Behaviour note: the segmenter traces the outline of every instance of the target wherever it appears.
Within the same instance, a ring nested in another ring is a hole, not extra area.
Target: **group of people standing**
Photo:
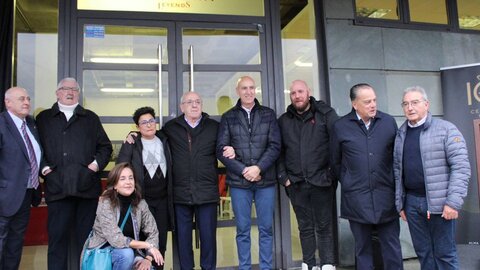
[[[255,82],[249,75],[238,79],[236,87],[239,102],[223,114],[219,124],[202,111],[202,99],[197,92],[185,92],[181,99],[181,115],[167,122],[163,128],[157,131],[155,111],[149,107],[138,108],[132,116],[139,132],[129,133],[120,150],[116,166],[109,172],[106,189],[102,194],[99,174],[110,160],[112,146],[97,115],[78,104],[80,87],[74,78],[60,80],[56,91],[57,101],[51,108],[41,112],[35,121],[30,115],[30,98],[25,88],[11,87],[5,94],[6,112],[0,113],[0,269],[18,269],[31,205],[38,205],[40,200],[38,174],[45,179],[45,198],[48,205],[48,270],[67,269],[68,257],[80,260],[80,253],[84,245],[89,248],[112,246],[113,269],[163,269],[168,230],[175,230],[181,269],[193,269],[192,230],[195,225],[200,237],[200,268],[216,269],[216,238],[218,194],[217,158],[225,165],[235,219],[239,269],[251,269],[251,244],[252,206],[254,202],[259,235],[259,269],[273,269],[273,222],[277,181],[284,186],[296,214],[303,257],[302,269],[333,270],[337,264],[337,243],[334,236],[337,182],[341,183],[341,217],[348,219],[355,241],[356,269],[373,269],[372,232],[378,234],[385,269],[403,269],[399,232],[399,217],[408,222],[414,247],[423,269],[459,269],[455,241],[455,223],[467,192],[470,170],[465,140],[456,127],[447,121],[432,118],[427,95],[422,87],[406,88],[401,105],[407,119],[399,130],[393,117],[377,110],[375,90],[368,84],[357,84],[350,89],[352,112],[340,118],[332,107],[312,97],[308,85],[302,80],[294,80],[289,87],[291,104],[278,120],[273,110],[260,104],[256,98]],[[69,241],[74,241],[73,252],[69,252]],[[318,249],[320,262],[315,259]]]

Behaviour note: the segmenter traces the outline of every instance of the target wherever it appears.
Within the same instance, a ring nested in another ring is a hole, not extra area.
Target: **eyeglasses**
[[[150,118],[152,119],[139,121],[139,125],[146,125],[150,124],[152,125],[156,124],[156,120],[154,118]]]
[[[415,107],[419,105],[420,103],[424,101],[425,100],[413,100],[409,102],[407,102],[405,101],[401,103],[402,108],[408,108],[409,104],[411,107]]]
[[[65,86],[58,88],[58,90],[68,91],[72,91],[77,92],[79,91],[79,88],[75,87],[63,87]]]
[[[182,102],[182,104],[186,104],[190,106],[194,105],[193,104],[197,105],[201,105],[201,103],[202,103],[200,99],[196,99],[198,100],[187,100]]]

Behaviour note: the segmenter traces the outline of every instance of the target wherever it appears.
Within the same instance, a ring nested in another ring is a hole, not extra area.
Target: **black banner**
[[[480,63],[470,65],[441,68],[441,78],[443,99],[444,119],[454,123],[462,133],[466,140],[468,149],[472,173],[467,196],[457,222],[457,243],[478,245],[480,241],[479,226],[480,228],[480,202],[479,198],[480,188],[479,180],[480,160]]]

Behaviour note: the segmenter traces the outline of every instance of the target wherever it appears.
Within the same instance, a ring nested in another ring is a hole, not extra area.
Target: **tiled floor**
[[[46,260],[47,256],[47,246],[30,246],[24,248],[21,265],[20,266],[20,270],[47,270],[47,264]],[[420,269],[419,265],[417,260],[405,260],[404,263],[404,270],[416,270]],[[337,267],[337,270],[349,270],[354,269],[353,267]],[[165,269],[172,269],[172,264],[167,261]],[[218,256],[219,258],[223,257],[224,258],[229,256]]]
[[[29,246],[24,248],[20,270],[47,270],[47,246]],[[421,269],[417,260],[404,260],[404,270],[416,270]],[[165,269],[172,269],[171,260],[167,260],[165,267]],[[355,269],[352,267],[337,267],[337,270],[350,270]],[[227,258],[232,256],[222,256],[220,253],[218,256],[220,260]],[[223,251],[219,248],[219,252]]]

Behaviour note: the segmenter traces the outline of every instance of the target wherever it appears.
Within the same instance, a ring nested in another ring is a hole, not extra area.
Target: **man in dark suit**
[[[7,111],[0,113],[0,237],[0,269],[6,270],[19,268],[23,245],[24,235],[29,221],[31,205],[38,206],[40,199],[40,190],[38,176],[41,152],[37,130],[33,118],[29,116],[30,108],[30,97],[25,89],[18,87],[14,87],[7,90],[5,94],[5,106]]]
[[[82,248],[94,223],[98,201],[101,190],[100,172],[105,168],[109,161],[112,151],[112,145],[97,114],[79,105],[80,87],[75,78],[64,78],[58,83],[56,92],[57,102],[50,108],[39,113],[36,119],[41,143],[44,149],[41,172],[45,181],[45,199],[48,206],[48,219],[47,224],[48,238],[48,270],[64,270],[68,268],[69,262],[78,262]],[[77,264],[70,264],[71,268],[76,269]]]

